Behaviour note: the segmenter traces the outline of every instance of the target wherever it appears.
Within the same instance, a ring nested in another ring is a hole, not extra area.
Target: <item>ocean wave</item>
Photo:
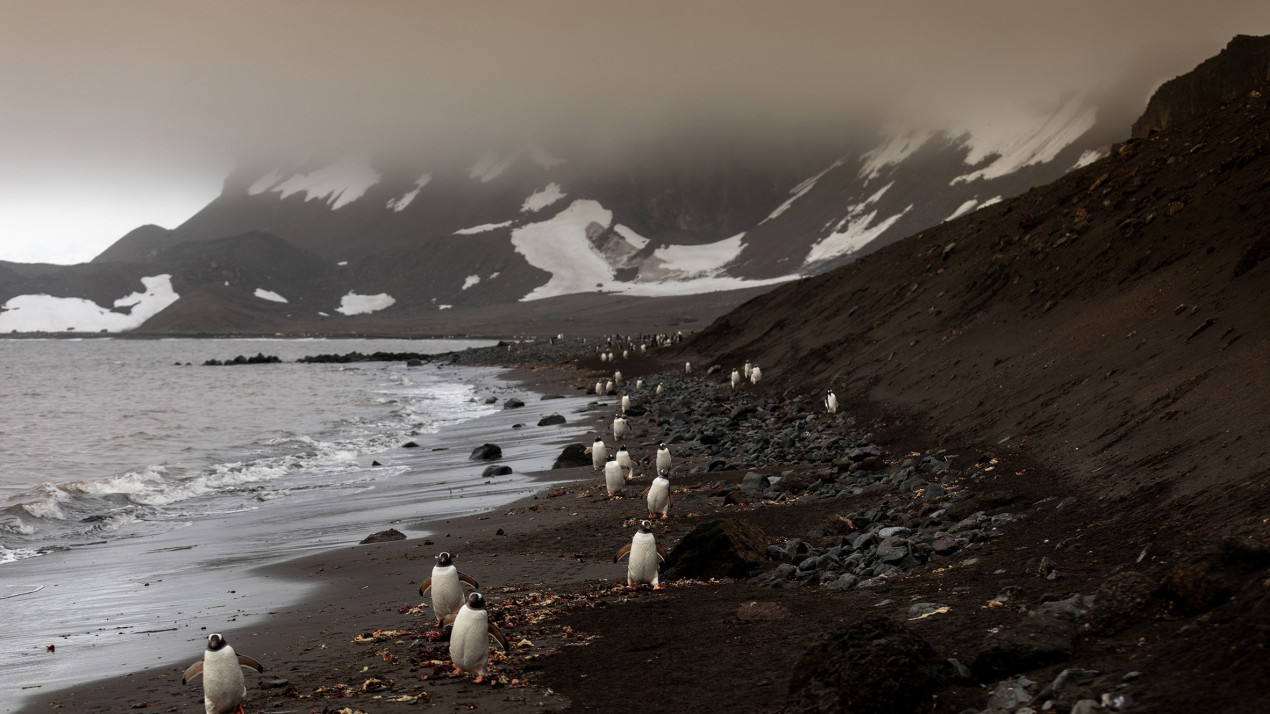
[[[36,556],[40,554],[35,550],[24,548],[20,548],[10,549],[0,544],[0,564],[7,563]],[[18,594],[27,594],[25,593],[15,593]]]

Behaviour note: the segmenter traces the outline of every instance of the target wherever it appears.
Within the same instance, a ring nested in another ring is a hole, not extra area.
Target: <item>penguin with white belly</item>
[[[628,566],[628,587],[633,588],[637,585],[647,583],[652,585],[654,589],[660,589],[659,577],[660,562],[666,560],[666,553],[662,547],[656,544],[650,520],[643,520],[640,525],[630,544],[623,546],[614,557],[615,564],[624,556],[629,555]]]
[[[668,448],[664,443],[661,443],[656,453],[655,468],[658,473],[668,472],[671,467],[672,461],[672,457]]]
[[[836,414],[838,407],[838,400],[832,389],[830,389],[825,399],[826,412],[830,414]]]
[[[659,513],[661,518],[667,518],[669,508],[673,503],[673,496],[670,491],[669,476],[668,470],[661,470],[659,474],[645,490],[642,495],[646,498],[650,519],[655,518]]]
[[[616,441],[624,441],[630,431],[629,422],[623,417],[619,415],[614,417],[612,424],[612,430]]]
[[[191,665],[184,674],[181,684],[186,684],[196,676],[203,675],[204,702],[206,714],[242,714],[246,693],[245,679],[240,668],[246,667],[263,673],[263,666],[253,658],[243,655],[238,655],[221,634],[211,634],[202,659]]]
[[[452,661],[459,672],[472,672],[476,674],[474,683],[480,684],[488,673],[489,640],[492,636],[503,650],[507,651],[506,639],[497,626],[490,622],[483,596],[478,592],[472,592],[468,597],[466,602],[456,613],[445,617],[445,624],[454,625],[448,642]]]
[[[601,437],[597,436],[591,448],[591,454],[593,466],[593,471],[598,471],[603,467],[608,455],[606,446]]]
[[[633,468],[635,463],[625,446],[621,446],[616,453],[615,458],[618,464],[622,467],[626,480],[634,479],[635,475]]]
[[[609,498],[613,498],[625,488],[625,479],[622,466],[615,459],[611,459],[605,463],[604,471],[606,488]]]
[[[463,605],[464,599],[461,583],[466,583],[474,589],[480,588],[477,581],[468,575],[460,573],[454,564],[451,554],[447,552],[442,552],[436,556],[437,562],[434,566],[430,577],[423,582],[418,591],[423,597],[429,589],[432,593],[432,606],[438,627],[446,616],[454,613]]]

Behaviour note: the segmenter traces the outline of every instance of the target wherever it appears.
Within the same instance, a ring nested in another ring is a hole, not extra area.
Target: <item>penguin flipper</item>
[[[617,551],[616,555],[614,557],[614,563],[618,562],[622,557],[628,555],[631,550],[631,545],[627,544]]]
[[[673,493],[672,493],[668,491],[668,506],[673,504],[674,502],[673,497]]]
[[[494,623],[490,622],[488,625],[488,631],[490,636],[492,636],[505,652],[508,650],[507,642],[505,637]]]
[[[663,547],[657,544],[656,550],[660,559],[664,562],[667,558],[667,554]]]
[[[646,498],[648,495],[652,487],[651,484],[649,486],[645,488],[641,494],[641,498]]]
[[[238,663],[241,667],[249,668],[261,673],[264,671],[264,667],[258,661],[251,657],[239,654],[237,657]]]
[[[202,674],[203,670],[203,660],[199,660],[189,666],[183,676],[182,685],[186,684],[196,676]]]
[[[459,580],[470,585],[474,588],[479,589],[479,586],[476,580],[470,576],[466,574],[461,573],[457,576]]]
[[[427,590],[431,589],[431,582],[432,578],[428,577],[420,586],[419,592],[421,596],[424,596]]]

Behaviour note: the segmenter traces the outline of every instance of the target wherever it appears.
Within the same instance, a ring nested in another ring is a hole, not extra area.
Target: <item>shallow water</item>
[[[4,421],[0,423],[1,551],[9,561],[0,565],[0,711],[42,691],[187,659],[208,633],[284,607],[306,595],[306,586],[253,572],[252,568],[325,548],[355,543],[372,532],[429,518],[495,508],[536,488],[522,473],[550,466],[562,443],[578,439],[579,427],[533,428],[539,417],[557,411],[570,417],[586,403],[581,398],[542,401],[482,370],[396,364],[199,366],[203,360],[262,352],[292,359],[301,354],[359,351],[426,351],[419,342],[359,344],[346,341],[316,342],[183,340],[0,341],[0,378],[10,376]],[[467,460],[472,448],[487,441],[500,444],[514,475],[485,480],[479,475],[486,464]],[[508,412],[483,400],[520,396],[529,406]]]

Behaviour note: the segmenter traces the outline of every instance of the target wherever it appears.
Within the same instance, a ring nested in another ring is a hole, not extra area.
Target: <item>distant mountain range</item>
[[[0,263],[0,332],[131,331],[166,334],[500,333],[530,318],[544,327],[571,320],[573,328],[602,332],[615,325],[620,304],[665,325],[681,314],[707,318],[774,284],[827,271],[900,239],[1019,194],[1105,156],[1114,142],[1126,139],[1134,116],[1110,110],[1109,94],[1059,97],[1050,106],[981,126],[934,129],[911,121],[908,126],[846,132],[843,139],[787,152],[714,144],[710,150],[678,152],[650,146],[645,158],[605,163],[581,151],[527,146],[473,155],[468,161],[402,166],[403,161],[358,157],[239,169],[225,181],[222,194],[177,229],[142,226],[123,237],[88,264],[70,266]]]

